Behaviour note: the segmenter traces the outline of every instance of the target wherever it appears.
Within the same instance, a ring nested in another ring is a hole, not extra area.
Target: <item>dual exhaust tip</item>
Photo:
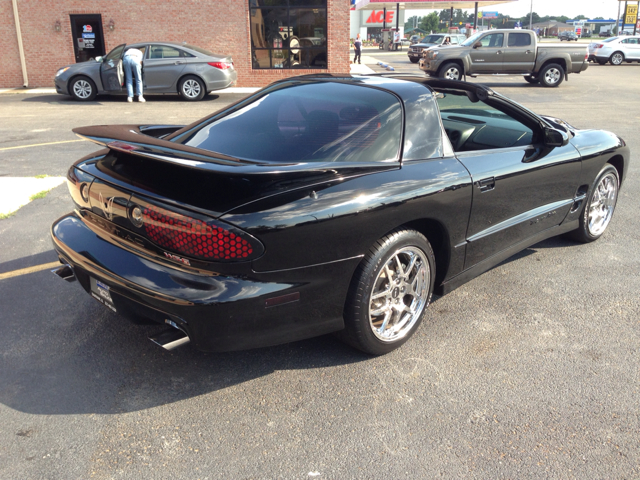
[[[157,334],[149,337],[150,340],[168,351],[174,350],[175,349],[190,342],[189,336],[172,321],[167,319],[165,322],[173,327]],[[72,282],[76,281],[76,277],[72,268],[69,264],[64,263],[51,271],[60,278],[68,282]]]

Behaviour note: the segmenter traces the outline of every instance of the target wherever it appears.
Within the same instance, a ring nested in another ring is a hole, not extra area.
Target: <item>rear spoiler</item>
[[[235,166],[258,165],[263,163],[247,160],[243,160],[222,154],[184,145],[166,140],[161,138],[178,130],[183,126],[168,125],[138,126],[134,125],[105,125],[101,126],[80,127],[72,130],[79,137],[114,150],[149,158],[194,167],[201,167],[205,164],[214,164],[226,166]]]

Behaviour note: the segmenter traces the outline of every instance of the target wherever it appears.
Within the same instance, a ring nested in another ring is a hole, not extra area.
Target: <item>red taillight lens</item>
[[[597,44],[599,45],[595,45],[595,48],[604,48],[604,45],[602,44]]]
[[[233,63],[231,62],[208,62],[208,66],[209,65],[222,70],[228,69],[233,67]]]
[[[172,212],[156,206],[149,205],[142,208],[142,222],[147,236],[158,245],[169,250],[185,255],[213,261],[226,260],[248,260],[255,257],[257,245],[253,245],[251,240],[231,231],[212,221],[205,221]]]

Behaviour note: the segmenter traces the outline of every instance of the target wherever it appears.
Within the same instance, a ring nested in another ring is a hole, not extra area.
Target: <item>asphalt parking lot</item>
[[[521,77],[482,77],[470,80],[488,85],[538,113],[557,116],[580,128],[608,129],[626,140],[632,151],[631,165],[611,224],[601,240],[584,246],[559,237],[537,244],[444,297],[434,299],[414,339],[389,355],[372,359],[344,345],[330,336],[249,352],[201,353],[188,346],[168,353],[146,340],[159,327],[131,325],[93,300],[75,283],[66,283],[45,270],[2,278],[4,274],[56,261],[47,230],[53,221],[73,208],[64,184],[0,222],[0,426],[0,478],[234,478],[269,479],[452,478],[632,478],[640,476],[640,261],[639,178],[640,64],[593,66],[554,90],[528,84]],[[98,149],[71,133],[73,127],[97,124],[187,124],[243,97],[235,94],[211,95],[199,103],[183,103],[177,96],[147,97],[147,104],[127,103],[124,97],[102,98],[84,105],[58,95],[0,94],[0,177],[64,176],[70,163]],[[392,62],[398,72],[420,73],[403,53],[364,51],[365,55]]]

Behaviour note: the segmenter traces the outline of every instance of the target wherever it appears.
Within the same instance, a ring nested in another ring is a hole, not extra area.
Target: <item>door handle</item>
[[[175,61],[175,65],[178,65],[185,64],[185,61]]]
[[[525,54],[529,54],[533,52],[531,50],[527,50],[526,52],[525,50]]]
[[[481,192],[485,192],[493,190],[495,187],[495,180],[494,176],[489,178],[483,179],[477,182],[478,187],[479,187]]]
[[[495,53],[498,55],[502,54],[503,52],[499,50]]]

